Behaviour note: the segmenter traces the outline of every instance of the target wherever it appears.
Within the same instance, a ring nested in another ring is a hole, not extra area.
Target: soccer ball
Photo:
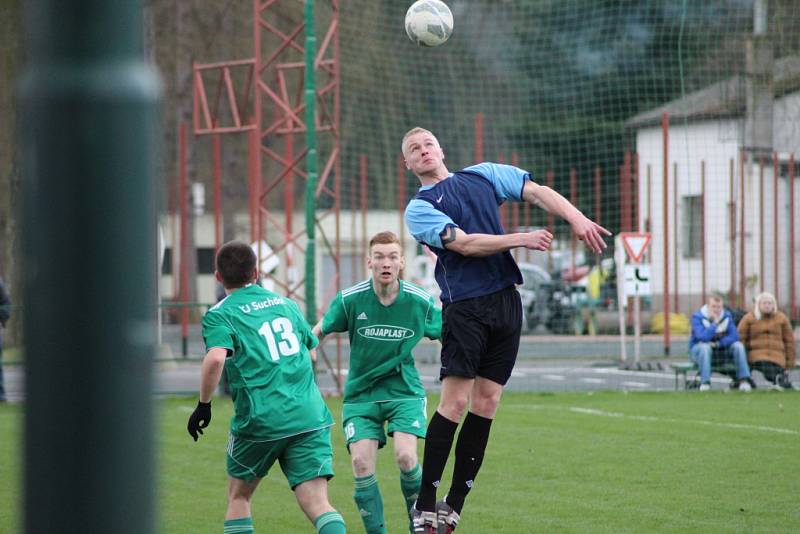
[[[452,35],[453,25],[453,16],[448,6],[439,0],[418,0],[409,7],[405,19],[405,28],[408,36],[416,45],[431,47],[443,44]]]

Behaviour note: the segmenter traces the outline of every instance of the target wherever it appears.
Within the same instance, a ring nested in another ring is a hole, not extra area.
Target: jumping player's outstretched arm
[[[405,216],[408,228],[417,241],[439,249],[446,248],[465,256],[483,257],[521,247],[537,250],[548,250],[553,236],[546,230],[498,235],[481,233],[466,233],[446,214],[432,207],[430,203],[420,200],[414,199],[407,206]]]
[[[552,234],[546,230],[499,235],[475,233],[468,234],[456,226],[447,226],[440,235],[443,247],[465,256],[483,257],[517,248],[523,248],[545,251],[549,249],[552,239]]]
[[[593,252],[600,255],[607,246],[602,236],[612,236],[611,232],[589,219],[579,210],[560,194],[549,187],[540,185],[530,181],[526,181],[523,188],[523,200],[543,208],[548,212],[558,215],[568,222],[579,239],[585,242],[588,248]]]

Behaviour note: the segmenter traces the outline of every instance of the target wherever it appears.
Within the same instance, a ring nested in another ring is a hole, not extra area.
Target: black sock
[[[447,496],[447,504],[460,514],[466,497],[470,490],[481,466],[488,441],[492,420],[469,412],[459,433],[455,451],[455,463],[452,484]]]
[[[458,423],[449,420],[437,412],[432,417],[428,426],[425,440],[421,486],[416,506],[417,510],[434,512],[436,500],[436,490],[440,482],[450,451]]]

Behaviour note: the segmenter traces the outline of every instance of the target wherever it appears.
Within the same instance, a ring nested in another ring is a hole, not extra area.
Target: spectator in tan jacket
[[[796,364],[796,352],[794,334],[789,320],[782,312],[778,310],[775,298],[772,294],[764,292],[757,296],[753,311],[749,312],[743,317],[738,326],[740,339],[747,349],[747,353],[751,368],[761,371],[767,380],[774,383],[778,389],[791,388],[788,373]]]

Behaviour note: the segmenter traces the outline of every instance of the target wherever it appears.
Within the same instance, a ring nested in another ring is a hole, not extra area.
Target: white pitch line
[[[644,388],[651,387],[651,384],[641,382],[625,381],[621,383],[623,384],[621,385],[626,386],[640,388]]]
[[[531,374],[548,373],[562,373],[569,374],[586,373],[602,375],[607,375],[611,374],[631,377],[648,378],[654,378],[666,380],[674,380],[674,374],[671,370],[660,371],[639,371],[602,367],[598,368],[590,367],[542,367],[518,366],[514,370]]]
[[[527,375],[527,373],[515,370],[513,370],[511,376],[514,377],[526,377]]]
[[[583,370],[589,368],[579,367],[566,367],[562,366],[558,367],[543,367],[521,366],[517,366],[513,369],[516,371],[524,372],[532,374],[547,373],[567,373],[572,372],[576,370]]]
[[[541,376],[543,377],[542,378],[550,380],[563,381],[566,377],[562,375],[545,374]]]
[[[624,413],[612,412],[607,412],[602,410],[589,408],[575,407],[569,407],[570,411],[578,413],[582,413],[592,415],[598,415],[608,417],[625,417]]]
[[[570,411],[577,413],[607,417],[624,418],[654,422],[685,423],[695,424],[733,429],[753,430],[765,432],[793,435],[800,435],[800,432],[788,429],[756,425],[733,423],[724,423],[702,420],[685,420],[670,418],[661,418],[653,416],[632,416],[617,412],[609,412],[597,409],[578,407],[569,407]]]

